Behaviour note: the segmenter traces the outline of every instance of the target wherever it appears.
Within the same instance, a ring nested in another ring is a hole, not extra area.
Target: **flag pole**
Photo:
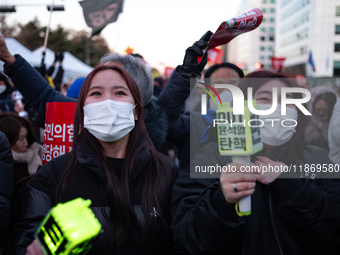
[[[45,36],[43,49],[41,63],[41,68],[45,67],[44,66],[45,57],[46,53],[47,44],[49,32],[51,20],[52,14],[53,12],[54,0],[52,0],[52,2],[50,10],[50,14],[49,21],[46,31]]]

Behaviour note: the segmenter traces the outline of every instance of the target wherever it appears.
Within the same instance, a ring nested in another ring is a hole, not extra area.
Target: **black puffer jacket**
[[[0,131],[0,247],[6,245],[2,241],[4,240],[3,237],[7,229],[9,223],[11,208],[11,202],[13,190],[14,182],[14,173],[12,168],[13,164],[12,151],[8,140],[4,133]]]
[[[189,113],[184,113],[184,104],[190,93],[190,80],[179,73],[179,65],[173,72],[168,80],[166,85],[158,97],[158,103],[161,107],[166,113],[168,121],[168,130],[167,137],[169,141],[174,144],[178,148],[179,152],[179,160],[181,167],[189,163],[190,155],[190,117]],[[199,125],[194,127],[200,130],[203,128]]]
[[[326,164],[328,169],[335,164],[329,158],[326,150],[311,146],[307,146],[301,157],[292,159],[285,158],[285,152],[282,156],[274,157],[282,154],[281,149],[267,156],[275,161],[279,160],[289,165],[292,164],[297,166],[297,173],[287,173],[287,179],[278,178],[267,186],[257,182],[254,194],[252,196],[252,211],[250,216],[239,217],[236,213],[234,204],[230,204],[225,200],[220,185],[219,179],[211,178],[190,178],[189,165],[181,169],[173,189],[172,202],[172,227],[176,241],[191,254],[228,254],[232,255],[249,254],[269,255],[276,254],[339,254],[340,246],[340,173],[319,173],[307,172],[299,173],[299,165]],[[226,157],[220,157],[216,143],[216,151],[209,154],[209,161],[223,165]],[[204,157],[197,155],[192,160],[191,164],[204,165]]]
[[[60,178],[68,163],[70,154],[68,153],[52,160],[47,164],[39,169],[26,186],[23,208],[24,212],[15,230],[14,239],[10,247],[4,254],[25,254],[27,246],[33,241],[35,232],[43,219],[51,208],[57,204],[57,189]],[[93,156],[91,146],[82,140],[79,144],[77,153],[78,157],[76,168],[71,174],[69,182],[69,190],[67,196],[67,201],[80,197],[84,199],[89,199],[92,201],[91,208],[95,215],[102,225],[104,231],[107,229],[109,220],[110,212],[108,200],[106,175],[99,162]],[[145,254],[145,249],[152,249],[146,254],[163,254],[156,250],[159,244],[164,247],[169,247],[167,255],[173,245],[172,234],[170,230],[170,218],[163,215],[169,227],[169,233],[159,233],[159,243],[155,244],[151,247],[143,247],[142,243],[144,237],[141,235],[137,237],[137,243],[127,251],[123,251],[119,250],[120,253],[116,253],[115,247],[109,247],[103,240],[103,236],[97,238],[88,254],[99,254],[103,255],[108,254]],[[146,147],[137,157],[135,164],[138,168],[135,175],[132,179],[130,187],[130,198],[133,209],[142,226],[144,221],[145,217],[141,209],[141,196],[143,188],[145,164],[149,161],[151,154]],[[169,160],[164,156],[168,167],[163,171],[171,171],[174,180],[177,175],[177,167]],[[146,217],[152,217],[154,224],[160,223],[163,218],[151,213]],[[165,205],[167,202],[170,212],[170,201],[164,201]],[[170,238],[164,240],[164,236],[170,236]]]

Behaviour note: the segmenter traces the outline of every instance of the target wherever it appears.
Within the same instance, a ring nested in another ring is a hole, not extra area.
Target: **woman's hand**
[[[16,100],[15,103],[14,109],[16,113],[18,113],[24,111],[25,103],[24,105],[23,103],[21,108],[20,106],[17,102]]]
[[[45,255],[45,254],[42,249],[38,241],[36,240],[34,240],[27,248],[26,255]]]
[[[220,182],[222,191],[225,198],[229,203],[235,203],[242,198],[253,194],[255,187],[256,178],[254,173],[241,173],[240,169],[242,165],[238,163],[231,163],[229,167],[236,166],[236,172],[222,172],[220,178]]]
[[[256,177],[256,180],[264,184],[268,184],[272,182],[282,173],[284,168],[287,168],[287,165],[286,165],[282,162],[277,161],[273,161],[266,157],[262,156],[256,156],[257,160],[251,165],[256,166],[256,170],[258,171],[254,172],[254,173]]]
[[[15,61],[16,60],[14,56],[10,53],[7,47],[4,36],[0,33],[0,60],[1,60],[8,66],[12,65]]]

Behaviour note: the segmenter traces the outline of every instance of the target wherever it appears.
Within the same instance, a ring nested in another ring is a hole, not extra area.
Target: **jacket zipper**
[[[273,217],[272,203],[271,200],[271,194],[269,194],[269,206],[270,210],[271,220],[272,223],[275,236],[275,238],[277,242],[279,249],[281,255],[283,255],[282,248],[281,250],[281,245],[279,240],[276,228]]]

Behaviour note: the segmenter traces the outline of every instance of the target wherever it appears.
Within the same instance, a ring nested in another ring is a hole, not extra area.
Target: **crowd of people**
[[[91,73],[72,82],[71,86],[64,86],[56,80],[52,87],[50,79],[40,74],[20,55],[13,55],[8,51],[4,38],[0,36],[0,58],[4,63],[4,75],[0,75],[0,253],[7,255],[44,254],[35,233],[50,210],[57,205],[80,197],[92,201],[90,208],[104,230],[93,242],[88,254],[269,254],[338,254],[340,246],[340,134],[340,104],[333,88],[324,86],[309,88],[311,97],[305,106],[312,115],[305,115],[297,105],[287,104],[286,117],[297,123],[294,127],[274,126],[266,122],[261,128],[263,149],[251,156],[251,165],[294,168],[305,167],[302,171],[242,172],[242,164],[233,162],[232,157],[220,155],[217,131],[213,124],[218,108],[215,103],[218,99],[233,104],[232,93],[226,89],[218,89],[215,97],[208,100],[207,114],[202,114],[199,102],[203,84],[209,87],[221,82],[237,86],[248,99],[250,90],[259,110],[267,110],[275,102],[279,107],[265,117],[280,120],[282,88],[300,88],[300,83],[287,74],[264,70],[257,70],[246,75],[234,64],[225,62],[207,67],[207,42],[201,38],[186,50],[183,63],[177,66],[166,83],[161,77],[152,77],[151,69],[141,55],[106,54]],[[54,158],[42,167],[42,132],[47,102],[76,102],[72,151]],[[191,176],[195,166],[217,165],[235,168],[236,172],[223,171],[214,175]],[[243,216],[238,210],[239,200],[251,195],[252,206],[251,215]],[[21,106],[11,98],[12,91],[20,91],[25,104]],[[303,100],[308,94],[288,93],[287,99]],[[54,67],[58,60],[61,72],[62,54],[56,54]],[[321,165],[324,171],[311,171],[311,165]],[[30,114],[20,116],[24,110]]]

